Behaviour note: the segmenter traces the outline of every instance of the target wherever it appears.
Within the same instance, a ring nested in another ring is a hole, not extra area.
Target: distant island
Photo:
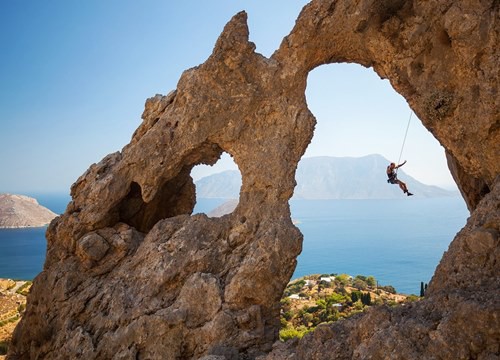
[[[388,184],[385,170],[390,161],[380,155],[374,154],[361,157],[331,157],[327,156],[304,158],[299,163],[296,174],[297,185],[294,191],[293,199],[304,199],[308,200],[325,199],[387,199],[406,198],[398,186]],[[196,182],[196,192],[198,198],[219,198],[238,199],[241,186],[241,176],[237,170],[230,170],[202,178]],[[459,196],[458,191],[449,191],[435,186],[423,184],[400,169],[398,174],[400,179],[406,182],[411,192],[415,194],[415,198],[430,198]]]
[[[40,227],[47,225],[58,215],[39,204],[36,199],[23,195],[9,194],[0,194],[0,229],[11,228]]]

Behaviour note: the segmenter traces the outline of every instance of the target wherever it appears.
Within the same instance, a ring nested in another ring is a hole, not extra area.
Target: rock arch
[[[498,2],[417,2],[372,0],[360,1],[313,1],[301,11],[295,27],[270,59],[256,53],[249,39],[245,13],[238,13],[226,26],[206,63],[184,72],[175,91],[166,96],[158,95],[146,101],[143,122],[121,153],[112,154],[93,166],[72,186],[72,200],[65,214],[52,222],[47,232],[48,246],[45,270],[35,279],[26,313],[14,335],[10,358],[201,358],[208,354],[228,359],[264,357],[275,360],[294,353],[300,358],[313,358],[323,352],[342,358],[383,358],[389,353],[402,358],[460,358],[492,356],[498,349],[498,301],[490,292],[498,293],[498,198],[499,142],[498,119]],[[401,309],[375,309],[362,317],[319,329],[304,342],[278,346],[269,354],[277,337],[280,294],[292,275],[303,237],[291,221],[288,201],[293,192],[295,168],[312,137],[315,120],[305,104],[306,74],[318,65],[335,62],[353,62],[373,67],[380,76],[389,79],[447,151],[456,179],[473,213],[467,225],[450,246],[431,283],[426,301]],[[189,173],[194,164],[215,162],[223,151],[230,153],[241,170],[242,184],[239,207],[228,217],[211,219],[203,215],[188,216],[193,207],[193,185]]]

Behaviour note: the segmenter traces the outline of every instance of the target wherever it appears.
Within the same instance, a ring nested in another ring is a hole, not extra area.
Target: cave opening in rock
[[[136,182],[132,182],[128,194],[121,202],[117,208],[118,217],[120,222],[124,222],[140,231],[145,233],[149,232],[156,223],[160,220],[183,214],[189,214],[192,210],[194,201],[193,196],[192,184],[189,180],[189,168],[183,168],[177,176],[165,182],[157,192],[155,197],[150,201],[146,203],[143,199],[141,186]]]
[[[241,172],[231,156],[224,151],[220,158],[213,166],[201,164],[194,167],[191,172],[196,188],[196,204],[193,213],[204,213],[211,217],[219,217],[233,212],[238,204],[240,191],[242,182],[241,177]]]
[[[458,230],[464,226],[468,212],[447,167],[444,150],[416,116],[412,120],[401,161],[409,161],[398,171],[398,177],[406,183],[415,196],[407,197],[398,187],[387,183],[386,166],[392,161],[397,162],[411,109],[404,98],[395,91],[387,80],[381,80],[374,71],[355,64],[336,64],[317,68],[309,74],[306,95],[309,108],[316,118],[317,123],[312,141],[298,165],[296,176],[297,185],[290,203],[293,218],[304,235],[303,247],[293,279],[309,274],[346,273],[352,275],[374,276],[381,284],[394,286],[398,292],[418,294],[421,280],[428,284],[441,257]]]

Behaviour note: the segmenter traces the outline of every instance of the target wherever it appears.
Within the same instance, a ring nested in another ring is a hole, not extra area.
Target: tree
[[[344,285],[348,285],[349,281],[349,275],[345,274],[341,274],[337,276],[335,280],[339,282],[340,284]]]
[[[362,297],[362,293],[359,291],[354,291],[352,292],[351,292],[350,296],[353,303],[354,303],[361,299]]]
[[[369,285],[367,286],[374,287],[376,286],[376,279],[372,276],[368,276],[365,281]]]
[[[360,278],[358,277],[356,277],[353,282],[353,287],[357,288],[359,290],[366,290],[368,286],[366,282]]]
[[[359,279],[363,281],[366,281],[366,277],[362,275],[356,275],[356,277],[354,278]]]
[[[424,286],[424,282],[421,282],[420,291],[420,297],[424,297],[425,293]]]
[[[361,296],[361,301],[364,305],[369,306],[371,305],[371,297],[369,292],[365,293],[364,292]]]

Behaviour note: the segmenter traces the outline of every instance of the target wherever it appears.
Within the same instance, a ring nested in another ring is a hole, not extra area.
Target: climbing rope
[[[409,127],[410,125],[411,119],[413,112],[414,111],[410,111],[410,115],[408,121],[404,138],[400,153],[398,161],[396,164],[397,166],[398,164],[399,166],[402,155],[406,140],[408,132]],[[398,168],[396,169],[396,173],[397,175]]]

